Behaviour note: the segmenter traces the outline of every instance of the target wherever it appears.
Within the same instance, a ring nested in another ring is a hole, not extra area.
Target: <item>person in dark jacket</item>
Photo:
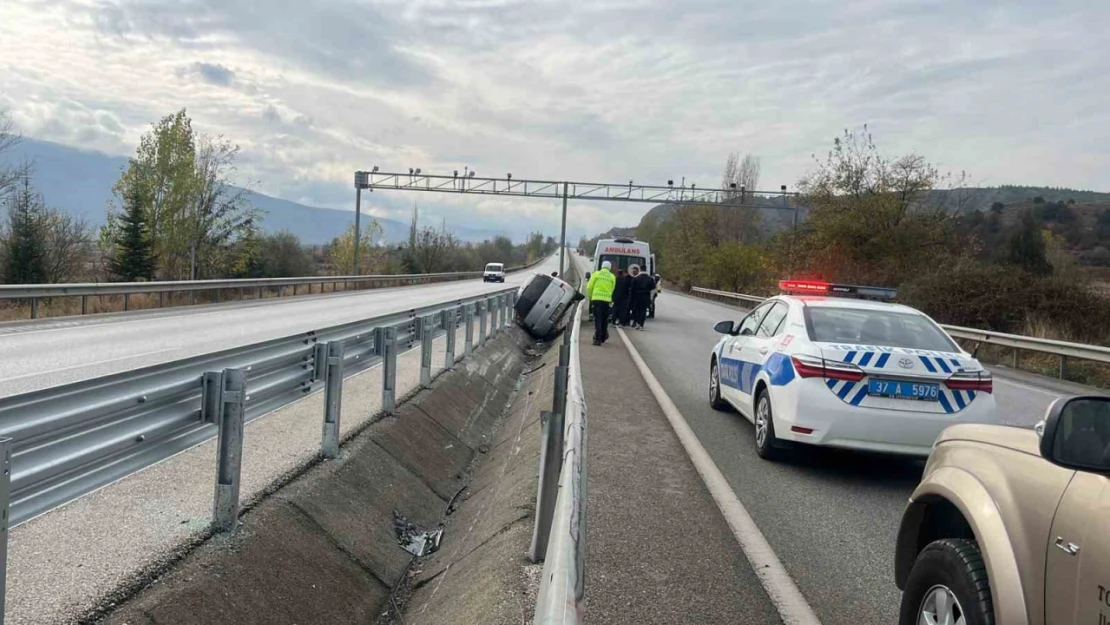
[[[621,326],[626,326],[629,322],[629,313],[631,304],[630,297],[630,288],[632,278],[623,269],[619,269],[617,275],[615,289],[613,295],[612,320],[614,324]]]
[[[638,266],[634,265],[629,269],[632,276],[630,290],[632,326],[643,330],[647,312],[651,302],[651,298],[656,286],[654,278],[645,272],[640,271]]]

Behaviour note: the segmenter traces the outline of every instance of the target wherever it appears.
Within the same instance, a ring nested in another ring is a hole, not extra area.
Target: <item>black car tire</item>
[[[940,587],[948,590],[955,598],[966,625],[995,625],[990,586],[986,566],[977,542],[969,539],[946,538],[934,541],[926,546],[917,557],[906,584],[902,597],[899,625],[917,625],[922,612],[926,607],[925,601],[931,591]]]
[[[772,461],[776,460],[781,456],[783,444],[777,439],[775,432],[772,407],[767,389],[763,387],[757,396],[755,404],[755,417],[756,429],[755,443],[757,455],[762,459]],[[760,432],[759,413],[761,405],[766,401],[766,432],[761,441]]]
[[[717,361],[715,359],[711,362],[710,375],[710,405],[714,410],[723,411],[728,411],[732,410],[731,405],[726,401],[722,399],[720,392],[720,379]]]

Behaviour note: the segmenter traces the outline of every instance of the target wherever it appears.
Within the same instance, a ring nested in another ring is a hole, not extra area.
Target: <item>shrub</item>
[[[1029,322],[1036,321],[1054,326],[1058,334],[1070,341],[1099,343],[1107,341],[1110,316],[1110,299],[1100,296],[1080,283],[1038,276],[1013,266],[989,265],[971,261],[964,261],[954,266],[925,273],[903,284],[899,291],[899,301],[924,311],[941,323],[980,328],[1012,333],[1022,333]]]

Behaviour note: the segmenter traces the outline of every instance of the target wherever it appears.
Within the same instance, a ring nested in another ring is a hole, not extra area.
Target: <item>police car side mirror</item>
[[[734,322],[731,320],[725,320],[727,321],[722,321],[715,324],[714,329],[717,333],[723,334],[734,335]]]

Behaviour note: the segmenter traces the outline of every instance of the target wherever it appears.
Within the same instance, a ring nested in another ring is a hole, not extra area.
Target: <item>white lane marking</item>
[[[1003,384],[1024,390],[1032,391],[1046,395],[1050,397],[1057,398],[1063,396],[1063,394],[1044,390],[1037,387],[1026,384],[1017,383],[995,375],[994,380],[996,382],[1002,382]]]
[[[784,625],[820,625],[820,621],[727,481],[684,418],[621,328],[616,329],[636,365],[704,482],[767,594],[779,613]]]
[[[0,382],[6,383],[11,381],[29,378],[39,376],[48,376],[75,369],[90,368],[105,364],[131,359],[136,359],[148,356],[170,352],[179,350],[179,347],[163,349],[126,355],[120,357],[77,364],[69,366],[39,371],[13,376],[5,376]],[[107,376],[118,372],[108,372],[95,377]],[[58,384],[52,384],[48,386],[57,386],[61,384],[69,384],[71,381]],[[1,391],[0,396],[4,396]]]

